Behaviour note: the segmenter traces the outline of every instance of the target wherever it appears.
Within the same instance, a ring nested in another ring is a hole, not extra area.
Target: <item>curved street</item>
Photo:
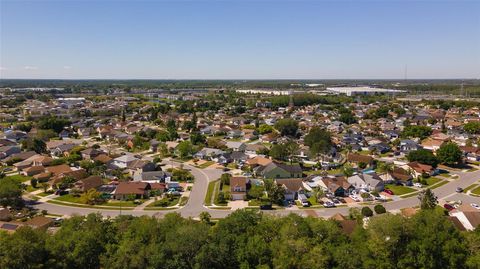
[[[168,213],[175,212],[180,214],[184,217],[198,217],[201,212],[208,212],[214,218],[223,218],[234,211],[228,210],[211,209],[204,206],[204,201],[208,187],[208,183],[219,178],[223,172],[219,169],[200,169],[184,163],[183,167],[190,170],[195,179],[187,204],[181,208],[168,210],[159,210],[155,211],[149,210],[117,210],[90,208],[85,208],[60,205],[42,202],[34,206],[40,210],[46,210],[50,213],[64,215],[83,215],[98,212],[107,217],[114,217],[122,214],[138,216],[147,215],[160,217]],[[480,197],[474,197],[461,193],[456,193],[456,188],[459,187],[465,188],[477,181],[480,177],[480,170],[473,172],[455,172],[459,177],[433,190],[437,196],[441,205],[443,200],[461,200],[466,203],[480,203]],[[320,209],[292,209],[265,211],[265,213],[279,215],[284,215],[294,213],[306,216],[311,215],[321,217],[329,217],[337,213],[348,214],[349,207],[336,207],[338,208]],[[408,198],[382,203],[388,211],[397,211],[403,208],[417,206],[419,202],[416,196]],[[178,166],[182,164],[172,161],[165,161],[166,165]]]

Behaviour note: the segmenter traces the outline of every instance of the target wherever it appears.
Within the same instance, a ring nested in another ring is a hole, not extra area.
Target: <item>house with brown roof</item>
[[[44,167],[40,165],[41,166],[31,166],[23,169],[21,173],[25,176],[32,176],[43,173],[45,170],[45,168]]]
[[[372,166],[374,161],[373,157],[366,155],[354,153],[349,153],[347,156],[347,161],[351,163],[355,166],[359,166],[362,163],[366,165],[367,167]]]
[[[424,140],[423,140],[421,144],[421,146],[425,149],[430,150],[435,152],[435,151],[439,149],[442,144],[443,146],[444,141],[440,140],[437,140],[432,138],[428,138]]]
[[[266,166],[273,162],[271,159],[259,156],[256,156],[256,157],[249,159],[246,160],[246,164],[253,168],[253,167],[260,166]]]
[[[298,178],[293,178],[289,179],[275,179],[275,183],[285,189],[285,193],[284,198],[285,196],[285,201],[292,201],[296,200],[299,193],[303,193],[304,191],[303,183],[302,179]]]
[[[395,167],[392,172],[390,172],[391,179],[393,179],[393,180],[406,185],[411,185],[412,183],[412,176],[408,171],[404,169],[399,167]]]
[[[414,175],[414,177],[418,177],[423,175],[426,174],[430,176],[434,175],[436,170],[431,166],[426,164],[422,164],[418,162],[410,162],[404,167],[408,170],[410,169],[413,171]]]
[[[241,177],[235,176],[237,177],[232,177],[230,180],[230,185],[231,199],[234,200],[243,200],[246,198],[247,188],[247,178],[245,177]]]
[[[99,176],[89,176],[89,177],[82,179],[76,182],[75,183],[74,188],[75,188],[82,192],[85,192],[92,188],[95,189],[99,187],[103,184],[103,181],[101,177]]]
[[[472,231],[479,227],[480,227],[480,211],[468,205],[464,204],[459,207],[459,208],[455,210],[450,212],[450,216],[457,218],[458,220],[466,230]]]
[[[36,216],[26,221],[25,224],[35,229],[46,229],[54,225],[54,220],[50,218],[42,216]]]
[[[328,192],[336,196],[342,197],[347,195],[351,193],[356,188],[351,184],[350,184],[346,178],[342,176],[340,177],[324,177],[317,183],[319,183],[319,187],[323,189],[326,192]]]
[[[120,182],[117,187],[115,191],[113,193],[113,198],[119,200],[125,200],[131,196],[136,198],[137,199],[145,198],[149,196],[149,191],[151,190],[151,186],[149,183],[143,182]]]

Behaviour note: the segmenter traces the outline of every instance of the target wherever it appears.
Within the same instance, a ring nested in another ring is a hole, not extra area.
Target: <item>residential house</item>
[[[222,150],[213,148],[203,148],[203,149],[194,154],[193,157],[195,158],[207,160],[211,160],[216,158],[220,155],[226,153]]]
[[[434,152],[439,149],[444,142],[445,141],[433,139],[432,138],[428,138],[423,141],[422,140],[421,146],[425,149],[426,149],[430,150]]]
[[[299,193],[304,193],[304,191],[302,179],[298,178],[292,179],[293,178],[289,178],[287,179],[275,179],[275,183],[285,189],[285,193],[284,198],[285,196],[285,201],[293,201],[297,199]]]
[[[90,148],[86,148],[88,149],[83,150],[80,152],[82,157],[82,159],[87,160],[91,160],[102,154],[104,154],[104,152],[98,149]]]
[[[255,174],[264,178],[298,178],[303,176],[303,171],[299,164],[290,165],[276,162],[272,162],[266,166],[259,166],[254,169]]]
[[[231,141],[227,141],[226,143],[226,147],[231,150],[234,151],[239,151],[244,152],[246,148],[246,144],[241,142]]]
[[[404,169],[399,167],[395,167],[392,172],[390,172],[388,177],[386,178],[388,182],[389,181],[395,181],[398,183],[409,186],[412,185],[412,176],[408,171]]]
[[[75,188],[82,192],[85,192],[91,189],[96,189],[101,186],[103,185],[103,181],[101,177],[99,176],[95,176],[93,175],[75,182],[74,187]]]
[[[347,153],[347,161],[351,163],[355,166],[360,166],[360,164],[364,164],[367,167],[373,166],[374,160],[371,156],[360,154],[353,153],[349,153],[348,155]]]
[[[247,190],[247,178],[245,177],[240,177],[236,176],[238,177],[232,177],[230,180],[230,187],[231,199],[234,200],[243,200],[246,198]]]
[[[260,156],[255,156],[257,157],[251,158],[246,160],[246,164],[253,168],[259,166],[266,166],[273,162],[271,159]]]
[[[133,175],[133,181],[156,182],[164,182],[168,181],[167,178],[171,178],[171,174],[167,172],[161,171],[148,171],[136,170]]]
[[[130,166],[131,164],[139,159],[130,154],[126,154],[126,155],[121,156],[114,159],[113,160],[112,164],[117,167],[120,168],[126,168]]]
[[[376,191],[378,192],[383,191],[384,187],[384,183],[382,179],[375,173],[361,173],[352,176],[347,179],[348,183],[350,183],[354,188],[358,190],[362,189],[368,191]]]
[[[121,200],[125,200],[131,197],[136,199],[147,198],[149,195],[149,191],[151,190],[151,186],[149,183],[145,182],[141,182],[135,181],[137,182],[120,182],[115,190],[112,195],[114,199]]]
[[[436,170],[431,166],[426,164],[422,164],[418,162],[410,162],[404,167],[407,171],[411,170],[414,174],[414,177],[419,177],[425,174],[430,176],[434,175]]]
[[[2,146],[4,147],[0,147],[0,159],[3,159],[8,157],[14,154],[20,153],[21,151],[20,147],[16,146]]]
[[[351,193],[355,188],[355,187],[346,180],[345,177],[341,176],[341,177],[330,176],[328,177],[323,177],[319,183],[319,187],[321,187],[324,191],[332,194],[336,196],[342,197],[347,195]]]
[[[410,153],[408,152],[413,151],[418,150],[422,148],[418,143],[412,140],[401,140],[400,143],[399,147],[401,152],[406,153]]]

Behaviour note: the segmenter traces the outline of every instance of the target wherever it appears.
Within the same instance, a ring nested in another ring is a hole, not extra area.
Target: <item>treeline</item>
[[[213,225],[204,213],[201,221],[185,219],[176,214],[167,214],[163,219],[123,216],[113,219],[104,219],[99,215],[92,214],[85,217],[73,217],[65,221],[60,229],[53,234],[24,227],[12,234],[0,233],[0,268],[173,268],[359,268],[480,268],[480,231],[468,232],[459,232],[443,214],[434,210],[425,210],[408,219],[397,215],[385,214],[371,219],[366,229],[359,224],[349,236],[343,232],[339,222],[308,217],[304,218],[294,214],[284,217],[274,217],[246,211],[237,211]]]
[[[299,94],[294,94],[292,99],[295,106],[301,106],[317,104],[332,104],[330,105],[337,104],[348,103],[354,100],[350,97],[342,96],[322,96],[314,94],[308,93],[301,93]],[[284,107],[289,105],[290,100],[290,96],[286,95],[277,96],[270,98],[269,102],[270,101],[274,107]]]

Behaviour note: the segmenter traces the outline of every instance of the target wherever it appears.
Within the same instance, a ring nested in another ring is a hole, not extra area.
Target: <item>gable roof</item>
[[[276,184],[284,187],[288,190],[294,192],[298,192],[299,190],[303,190],[303,184],[302,179],[299,179],[296,178],[292,179],[275,179]]]
[[[366,164],[368,164],[372,162],[373,160],[374,159],[370,156],[360,154],[350,153],[347,156],[347,160],[351,162],[358,163],[362,162]]]
[[[138,194],[143,195],[148,188],[150,188],[150,184],[145,182],[120,182],[117,187],[115,191],[115,194]]]

